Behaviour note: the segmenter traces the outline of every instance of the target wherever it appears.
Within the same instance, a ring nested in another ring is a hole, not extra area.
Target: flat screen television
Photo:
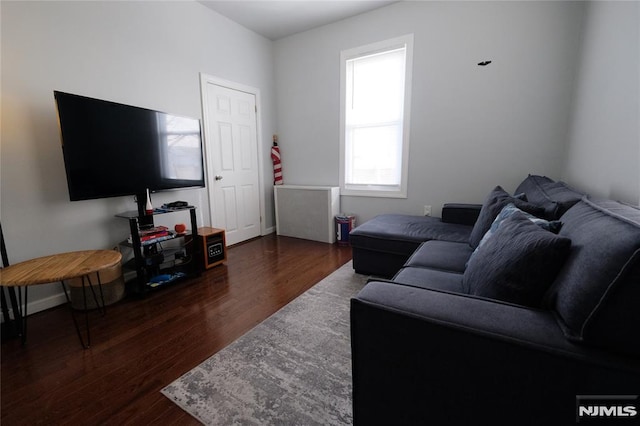
[[[205,186],[201,126],[199,120],[147,109],[58,91],[54,91],[70,200],[74,201],[130,195],[138,196],[138,203],[144,202],[147,189],[152,192]]]

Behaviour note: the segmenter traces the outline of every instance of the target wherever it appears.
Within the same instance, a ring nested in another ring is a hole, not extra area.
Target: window
[[[203,170],[201,148],[200,125],[198,120],[165,114],[157,113],[158,137],[162,139],[159,152],[161,168],[161,173],[163,180],[197,180],[203,176]]]
[[[384,197],[406,197],[409,138],[409,113],[411,86],[412,50],[413,36],[409,35],[341,52],[341,158],[340,181],[343,195],[379,196]]]

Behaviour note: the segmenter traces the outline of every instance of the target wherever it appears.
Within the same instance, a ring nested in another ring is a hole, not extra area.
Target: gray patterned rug
[[[163,394],[202,423],[210,425],[229,425],[233,424],[252,425],[336,425],[352,423],[350,338],[349,333],[349,299],[364,286],[367,276],[355,274],[349,262],[228,346],[163,389]]]

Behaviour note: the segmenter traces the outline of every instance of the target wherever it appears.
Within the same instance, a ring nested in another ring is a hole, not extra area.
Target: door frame
[[[209,185],[209,174],[211,173],[212,155],[207,143],[208,136],[213,129],[209,129],[205,117],[208,117],[209,111],[206,92],[204,89],[207,84],[212,84],[233,90],[247,93],[255,96],[256,104],[256,130],[258,173],[259,200],[260,218],[260,235],[263,236],[267,234],[265,219],[266,214],[265,207],[265,191],[263,163],[264,157],[264,150],[262,134],[261,101],[260,89],[254,87],[220,78],[200,72],[200,89],[202,109],[202,117],[205,155],[206,163],[205,167],[207,175],[207,193],[209,204],[209,221],[212,226],[214,222],[213,210],[216,208],[214,198],[212,192],[214,188]]]

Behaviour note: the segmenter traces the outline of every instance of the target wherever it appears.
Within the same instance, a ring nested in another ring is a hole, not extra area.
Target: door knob
[[[223,176],[219,175],[216,175],[215,178],[216,181],[218,181],[223,179]]]

